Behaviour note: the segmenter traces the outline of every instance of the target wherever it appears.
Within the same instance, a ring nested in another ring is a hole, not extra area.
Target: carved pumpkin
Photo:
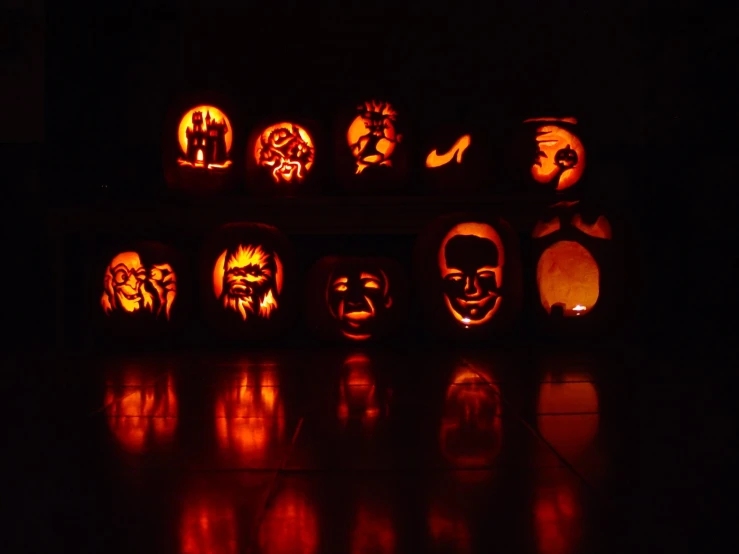
[[[419,238],[416,251],[416,276],[420,304],[432,329],[443,336],[481,337],[510,327],[518,315],[521,303],[521,270],[517,239],[510,226],[502,220],[463,214],[442,217],[432,224]]]
[[[418,136],[420,141],[418,167],[422,168],[421,174],[425,190],[445,194],[457,194],[479,190],[483,177],[489,182],[493,173],[489,157],[490,147],[487,135],[487,129],[483,129],[473,118],[459,116],[458,111],[440,110],[436,104],[428,109],[433,110],[434,116],[429,118],[422,118],[419,122]]]
[[[137,454],[157,446],[172,443],[178,420],[178,403],[172,376],[168,374],[162,378],[148,380],[145,372],[135,371],[127,371],[121,377],[108,385],[105,394],[106,418],[110,430],[116,440],[126,451]]]
[[[250,138],[247,149],[247,187],[254,193],[277,195],[295,195],[307,190],[312,181],[317,155],[316,138],[315,133],[309,130],[308,123],[289,120],[284,120],[258,126]]]
[[[218,191],[230,184],[233,174],[233,153],[235,149],[234,140],[235,136],[232,121],[227,114],[223,101],[214,102],[202,96],[188,103],[179,105],[171,114],[165,128],[164,166],[166,179],[170,187],[189,190],[193,192],[206,193]]]
[[[613,294],[613,287],[608,281],[614,277],[610,267],[610,243],[612,239],[611,225],[607,218],[596,211],[582,210],[580,202],[560,202],[550,207],[544,217],[537,222],[532,233],[534,249],[536,289],[535,313],[538,321],[550,330],[560,330],[569,332],[575,329],[583,332],[595,330],[593,325],[604,318],[603,313],[608,313]]]
[[[529,171],[535,183],[550,190],[562,192],[577,184],[580,180],[586,167],[586,152],[577,130],[577,119],[570,117],[563,118],[533,118],[525,120],[524,124],[532,130],[531,146],[532,154]]]
[[[500,452],[502,438],[501,405],[498,387],[492,381],[490,376],[482,373],[480,369],[463,366],[455,371],[446,393],[439,439],[442,453],[455,467],[488,467]]]
[[[276,335],[286,323],[285,303],[289,303],[289,296],[286,292],[286,277],[290,271],[288,240],[274,227],[256,223],[236,223],[223,226],[212,235],[205,247],[202,271],[203,294],[206,316],[211,324],[226,338],[263,338]]]
[[[246,368],[238,378],[219,390],[215,403],[216,435],[219,450],[228,460],[232,460],[240,467],[252,467],[256,464],[263,464],[267,461],[269,453],[283,441],[285,430],[284,406],[280,392],[278,373],[269,367],[246,364]]]
[[[337,131],[337,174],[341,185],[349,192],[363,194],[389,191],[398,188],[400,183],[405,176],[407,161],[405,152],[407,139],[403,123],[403,114],[396,104],[379,97],[359,102],[355,105],[355,109],[341,118]]]
[[[398,330],[404,314],[405,287],[401,268],[391,260],[382,258],[338,257],[324,257],[313,266],[308,282],[307,317],[314,332],[323,338],[356,341],[364,341],[389,335]]]
[[[178,272],[181,262],[176,252],[164,244],[152,242],[141,242],[108,250],[97,297],[97,309],[100,330],[115,342],[124,337],[136,337],[141,340],[159,340],[177,324],[179,309],[179,279]]]

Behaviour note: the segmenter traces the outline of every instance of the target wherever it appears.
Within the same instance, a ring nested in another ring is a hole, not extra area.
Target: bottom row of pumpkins
[[[439,218],[418,238],[415,263],[419,309],[429,330],[443,337],[487,337],[511,328],[522,312],[524,284],[521,259],[516,232],[501,218],[456,214]],[[259,223],[235,223],[222,226],[205,245],[200,281],[205,317],[225,337],[259,339],[278,335],[291,321],[296,300],[294,269],[288,240],[274,227]],[[550,329],[574,333],[594,329],[594,324],[606,322],[613,305],[613,274],[608,247],[612,235],[609,221],[602,215],[589,216],[577,209],[577,201],[553,205],[550,215],[537,223],[532,233],[535,247],[535,285],[539,295],[534,308],[540,321],[550,323]],[[305,320],[318,337],[360,341],[402,333],[409,315],[408,286],[400,264],[385,257],[324,257],[316,263],[308,275]],[[114,334],[147,333],[176,326],[179,260],[177,252],[161,243],[141,243],[114,256],[105,271],[100,302],[107,330]]]

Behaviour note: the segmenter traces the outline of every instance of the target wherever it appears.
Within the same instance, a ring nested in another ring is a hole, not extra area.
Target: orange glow
[[[117,398],[113,390],[109,389],[106,393],[105,402],[108,407],[106,417],[109,427],[117,441],[128,451],[139,454],[150,445],[171,442],[177,425],[178,405],[172,378],[169,374],[165,381],[146,386],[135,374],[123,382],[123,386],[128,388],[127,395]]]
[[[576,381],[574,376],[563,382],[541,382],[537,406],[537,426],[540,434],[561,456],[570,462],[576,461],[591,445],[597,434],[599,426],[599,400],[596,388],[591,382]]]
[[[447,153],[440,155],[438,154],[436,149],[432,150],[427,157],[426,162],[426,167],[430,168],[434,168],[442,166],[450,162],[456,156],[456,162],[461,165],[462,161],[462,155],[471,143],[471,135],[464,135],[458,139]]]
[[[390,518],[379,516],[360,506],[351,538],[351,554],[362,554],[370,552],[380,554],[389,554],[395,552],[395,546],[396,542],[395,535]]]
[[[541,304],[550,315],[554,307],[561,307],[564,317],[580,316],[591,310],[595,305],[599,296],[600,273],[599,268],[595,260],[585,247],[573,241],[559,241],[548,248],[542,253],[537,266],[537,283]]]
[[[359,113],[350,125],[347,131],[347,142],[356,161],[357,167],[356,174],[360,173],[370,166],[392,166],[392,155],[397,144],[401,142],[402,135],[395,132],[395,122],[398,114],[389,103],[372,100],[357,107]]]
[[[256,141],[254,152],[255,160],[260,166],[270,168],[273,179],[276,183],[289,182],[293,180],[302,181],[310,170],[314,162],[315,150],[313,140],[306,130],[302,127],[293,123],[283,122],[268,126],[260,135]]]
[[[200,498],[194,502],[188,500],[185,504],[180,529],[182,554],[237,554],[237,530],[235,514],[232,506],[210,499]]]
[[[585,149],[578,137],[568,130],[555,124],[538,127],[536,133],[537,152],[535,161],[531,167],[531,174],[535,181],[542,184],[556,183],[556,190],[561,191],[577,183],[583,174],[586,164],[586,156]]]
[[[215,262],[213,269],[213,290],[215,297],[223,302],[224,308],[239,312],[244,320],[247,320],[250,314],[255,314],[262,318],[269,319],[273,310],[278,308],[277,297],[281,291],[283,282],[282,264],[276,252],[271,252],[258,245],[239,245],[234,251],[229,254],[229,249],[224,250]],[[241,291],[239,295],[224,294],[224,278],[229,271],[235,269],[246,275],[236,278],[240,283]],[[249,289],[252,294],[246,294]],[[274,268],[270,267],[273,262]]]
[[[471,540],[469,530],[465,522],[461,519],[456,519],[452,517],[447,517],[439,508],[435,507],[430,510],[428,517],[428,523],[429,533],[436,546],[443,546],[459,554],[462,554],[470,551]]]
[[[312,554],[318,552],[319,538],[319,532],[318,523],[314,507],[297,491],[288,489],[281,492],[267,511],[260,527],[258,537],[261,552],[268,554]]]
[[[219,109],[213,106],[205,105],[199,105],[187,111],[181,118],[178,128],[178,141],[183,154],[187,154],[188,144],[187,129],[193,127],[193,115],[197,112],[201,112],[203,119],[203,130],[207,133],[207,116],[210,115],[212,121],[217,124],[224,124],[227,131],[224,135],[226,153],[230,152],[233,140],[233,133],[230,121],[226,115]],[[202,149],[198,149],[202,157]]]
[[[505,263],[505,249],[501,238],[495,229],[490,225],[485,223],[465,222],[457,225],[451,229],[443,239],[438,252],[438,264],[442,279],[466,279],[470,280],[469,287],[465,287],[465,297],[459,300],[456,306],[448,294],[444,295],[447,307],[454,318],[465,326],[474,325],[482,325],[491,319],[499,309],[501,305],[501,296],[491,291],[486,295],[479,283],[481,278],[487,274],[494,274],[496,288],[501,289],[503,282],[503,270]],[[478,268],[476,276],[466,276],[457,268],[447,266],[447,244],[453,239],[462,236],[469,236],[493,242],[497,251],[497,267],[485,266]],[[474,320],[459,311],[458,304],[464,304],[471,312],[484,311],[485,315]],[[467,288],[475,291],[467,295]]]
[[[441,450],[445,457],[457,466],[478,467],[489,466],[500,452],[502,437],[501,406],[498,387],[493,383],[491,378],[480,370],[463,367],[456,371],[447,390],[439,438]]]
[[[221,451],[235,454],[242,461],[252,460],[264,455],[270,447],[281,442],[285,433],[284,407],[280,393],[279,382],[273,372],[261,372],[252,370],[243,372],[237,384],[223,390],[218,394],[215,405],[216,437]]]
[[[540,554],[568,554],[576,551],[576,547],[580,541],[582,533],[582,509],[576,494],[571,485],[561,482],[552,487],[539,487],[537,491],[533,509],[537,548]]]
[[[576,118],[572,117],[556,118],[551,118],[543,117],[541,118],[531,118],[524,120],[524,123],[537,122],[559,122],[573,124],[577,124],[578,122]]]
[[[144,310],[154,313],[158,316],[163,313],[169,321],[172,306],[176,297],[177,289],[177,281],[175,272],[170,264],[156,264],[146,267],[142,265],[139,254],[135,252],[124,252],[115,256],[106,270],[103,283],[103,293],[101,297],[101,305],[107,316],[116,311],[121,312],[134,313]]]
[[[597,220],[591,225],[584,222],[580,214],[575,214],[570,223],[576,228],[586,234],[593,237],[608,240],[612,239],[612,231],[609,221],[603,216],[599,216]]]
[[[371,426],[380,414],[380,410],[376,395],[375,377],[372,371],[371,362],[367,356],[360,354],[355,354],[348,357],[345,361],[342,368],[342,376],[340,382],[340,395],[337,413],[339,419],[343,424],[347,423],[350,417],[357,418],[361,420],[365,426]]]
[[[535,227],[532,233],[532,238],[540,238],[548,235],[559,230],[560,228],[560,223],[559,218],[555,216],[551,221],[545,222],[540,221],[536,223]]]

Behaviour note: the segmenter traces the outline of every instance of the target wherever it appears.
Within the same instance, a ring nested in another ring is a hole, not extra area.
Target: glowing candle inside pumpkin
[[[561,305],[564,317],[580,316],[585,314],[593,308],[599,298],[599,268],[591,254],[581,245],[572,241],[559,241],[544,251],[539,260],[537,267],[537,284],[542,305],[550,315],[553,307]]]

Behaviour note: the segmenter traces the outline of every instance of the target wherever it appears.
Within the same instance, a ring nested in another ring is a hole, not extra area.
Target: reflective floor
[[[160,356],[68,360],[53,390],[38,391],[32,380],[18,391],[16,417],[21,419],[9,441],[17,452],[19,541],[33,551],[225,554],[248,552],[281,553],[497,552],[554,554],[620,551],[628,539],[641,535],[625,506],[640,503],[633,494],[621,503],[614,490],[640,480],[624,467],[622,433],[630,426],[628,380],[621,378],[622,352],[552,354],[524,348],[507,352],[411,352],[317,351],[274,354]],[[49,413],[49,418],[33,418],[38,409]]]

